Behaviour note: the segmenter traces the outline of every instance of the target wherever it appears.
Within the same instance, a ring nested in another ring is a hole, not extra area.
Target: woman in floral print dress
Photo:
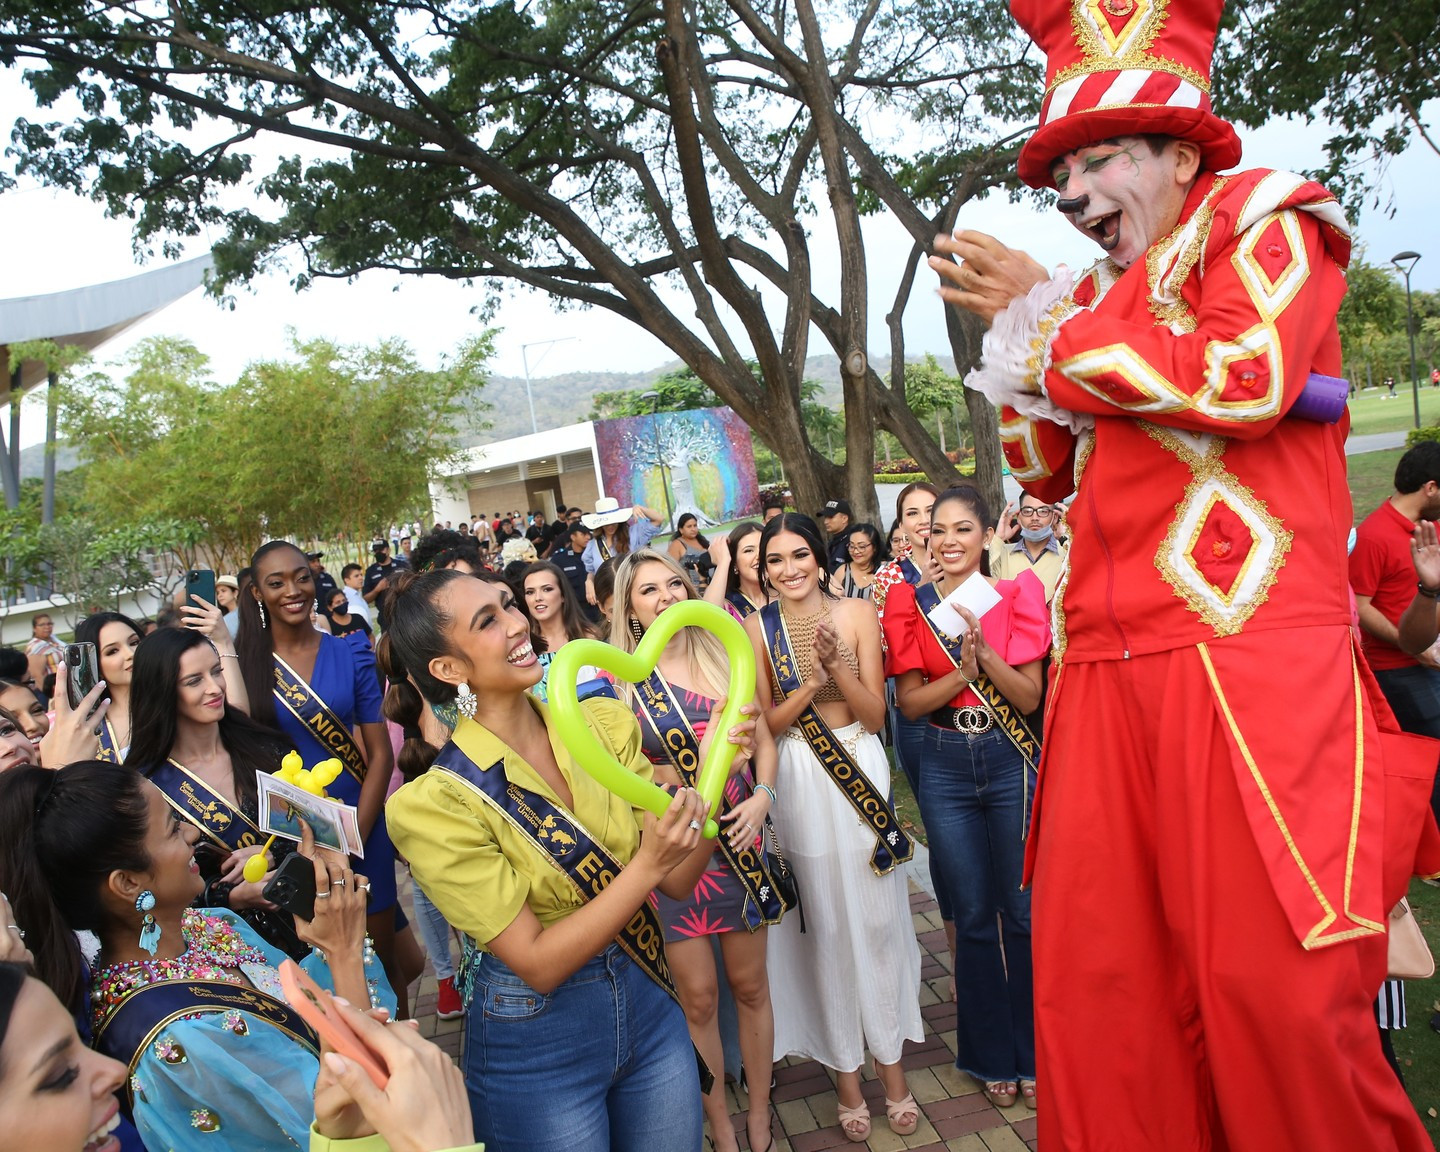
[[[717,852],[689,898],[681,902],[659,894],[659,910],[665,931],[666,953],[694,1043],[711,1068],[724,1066],[717,1016],[718,980],[710,937],[719,936],[727,981],[736,1002],[741,1051],[750,1090],[747,1124],[750,1149],[765,1152],[771,1147],[769,1087],[773,1051],[773,1020],[766,967],[766,925],[778,921],[784,911],[766,870],[761,832],[772,800],[778,753],[759,724],[752,768],[730,777],[718,819],[721,827]],[[655,781],[662,785],[694,784],[699,744],[729,680],[729,663],[722,643],[708,631],[688,626],[671,638],[650,679],[639,685],[618,685],[640,721],[644,751],[655,765]],[[647,628],[672,604],[701,597],[678,564],[659,552],[643,549],[629,554],[617,568],[610,643],[632,652]],[[716,1152],[736,1152],[739,1146],[728,1116],[723,1082],[720,1078],[704,1102]]]

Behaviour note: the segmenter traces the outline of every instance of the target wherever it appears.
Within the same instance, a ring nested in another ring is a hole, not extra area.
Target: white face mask
[[[1053,534],[1053,528],[1049,526],[1035,528],[1021,528],[1020,533],[1023,539],[1028,542],[1041,543],[1049,540]]]

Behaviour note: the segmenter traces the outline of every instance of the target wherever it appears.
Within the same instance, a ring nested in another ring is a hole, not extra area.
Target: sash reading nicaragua
[[[126,1077],[124,1101],[127,1113],[133,1111],[134,1073],[141,1059],[162,1030],[178,1018],[237,1010],[256,1016],[284,1031],[319,1059],[319,1041],[309,1025],[283,1001],[255,989],[221,980],[205,981],[186,979],[154,982],[128,992],[106,1016],[96,1030],[94,1045],[99,1051],[126,1064],[131,1075]]]
[[[829,727],[812,703],[801,712],[795,723],[826,772],[860,817],[874,832],[876,844],[871,857],[871,868],[878,875],[884,875],[913,857],[913,846],[898,824],[890,801],[880,794]],[[802,687],[779,602],[775,601],[761,608],[759,614],[771,665],[782,694],[787,698]]]
[[[683,783],[693,788],[700,769],[699,739],[667,683],[655,672],[636,686],[641,713],[655,732]],[[730,848],[728,837],[721,835],[716,839],[719,851],[747,892],[742,914],[747,930],[752,932],[764,925],[778,922],[784,914],[784,908],[774,888],[755,842],[750,842],[738,850]],[[730,810],[728,798],[722,796],[720,815]]]
[[[161,791],[167,802],[179,815],[199,828],[213,844],[231,851],[262,843],[266,835],[245,813],[175,760],[170,759],[147,772],[148,777]]]
[[[501,814],[530,844],[572,884],[583,900],[589,900],[603,891],[623,867],[579,822],[575,815],[510,780],[504,770],[504,758],[482,771],[452,739],[434,760],[433,768],[443,769],[461,780]],[[619,946],[667,993],[678,1000],[665,953],[663,931],[657,913],[647,899],[615,938]]]
[[[1025,718],[999,691],[987,675],[977,667],[977,677],[969,686],[985,703],[1003,732],[1032,768],[1038,763],[1040,750],[1040,741],[1028,724]],[[929,613],[940,601],[940,594],[932,583],[916,588],[916,602],[921,616],[950,660],[959,668],[962,641],[943,632],[930,620]]]
[[[362,785],[366,774],[366,763],[360,748],[348,728],[314,692],[308,683],[277,655],[274,659],[275,669],[274,698],[293,715],[328,749],[341,761],[346,771]]]

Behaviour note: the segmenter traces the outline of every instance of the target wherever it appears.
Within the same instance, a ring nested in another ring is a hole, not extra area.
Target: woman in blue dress
[[[362,636],[338,637],[317,631],[310,620],[318,592],[305,553],[286,540],[266,542],[252,557],[253,580],[240,602],[237,645],[253,718],[284,733],[308,768],[332,756],[340,759],[345,770],[327,789],[330,795],[356,807],[366,850],[361,867],[371,882],[367,927],[392,988],[404,990],[423,968],[423,957],[398,908],[393,848],[386,829],[383,808],[393,767],[393,751],[381,714],[381,696],[373,655]],[[408,1015],[408,1006],[401,997],[400,1015]]]

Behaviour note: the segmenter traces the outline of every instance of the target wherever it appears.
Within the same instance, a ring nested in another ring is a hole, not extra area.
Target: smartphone
[[[72,711],[78,710],[84,697],[96,686],[100,678],[98,651],[94,643],[83,642],[65,645],[63,657],[67,671],[67,698]]]
[[[211,570],[190,570],[186,572],[185,589],[185,604],[193,606],[192,595],[200,597],[209,604],[213,605],[217,604],[216,581],[215,573]]]
[[[316,891],[313,861],[297,852],[289,855],[284,859],[262,891],[264,898],[289,912],[294,916],[307,921],[313,920]]]
[[[388,1083],[388,1072],[333,1004],[333,995],[322,988],[291,959],[286,959],[279,967],[280,981],[288,1003],[316,1032],[326,1045],[340,1055],[354,1061],[363,1068],[377,1087],[383,1091]]]

